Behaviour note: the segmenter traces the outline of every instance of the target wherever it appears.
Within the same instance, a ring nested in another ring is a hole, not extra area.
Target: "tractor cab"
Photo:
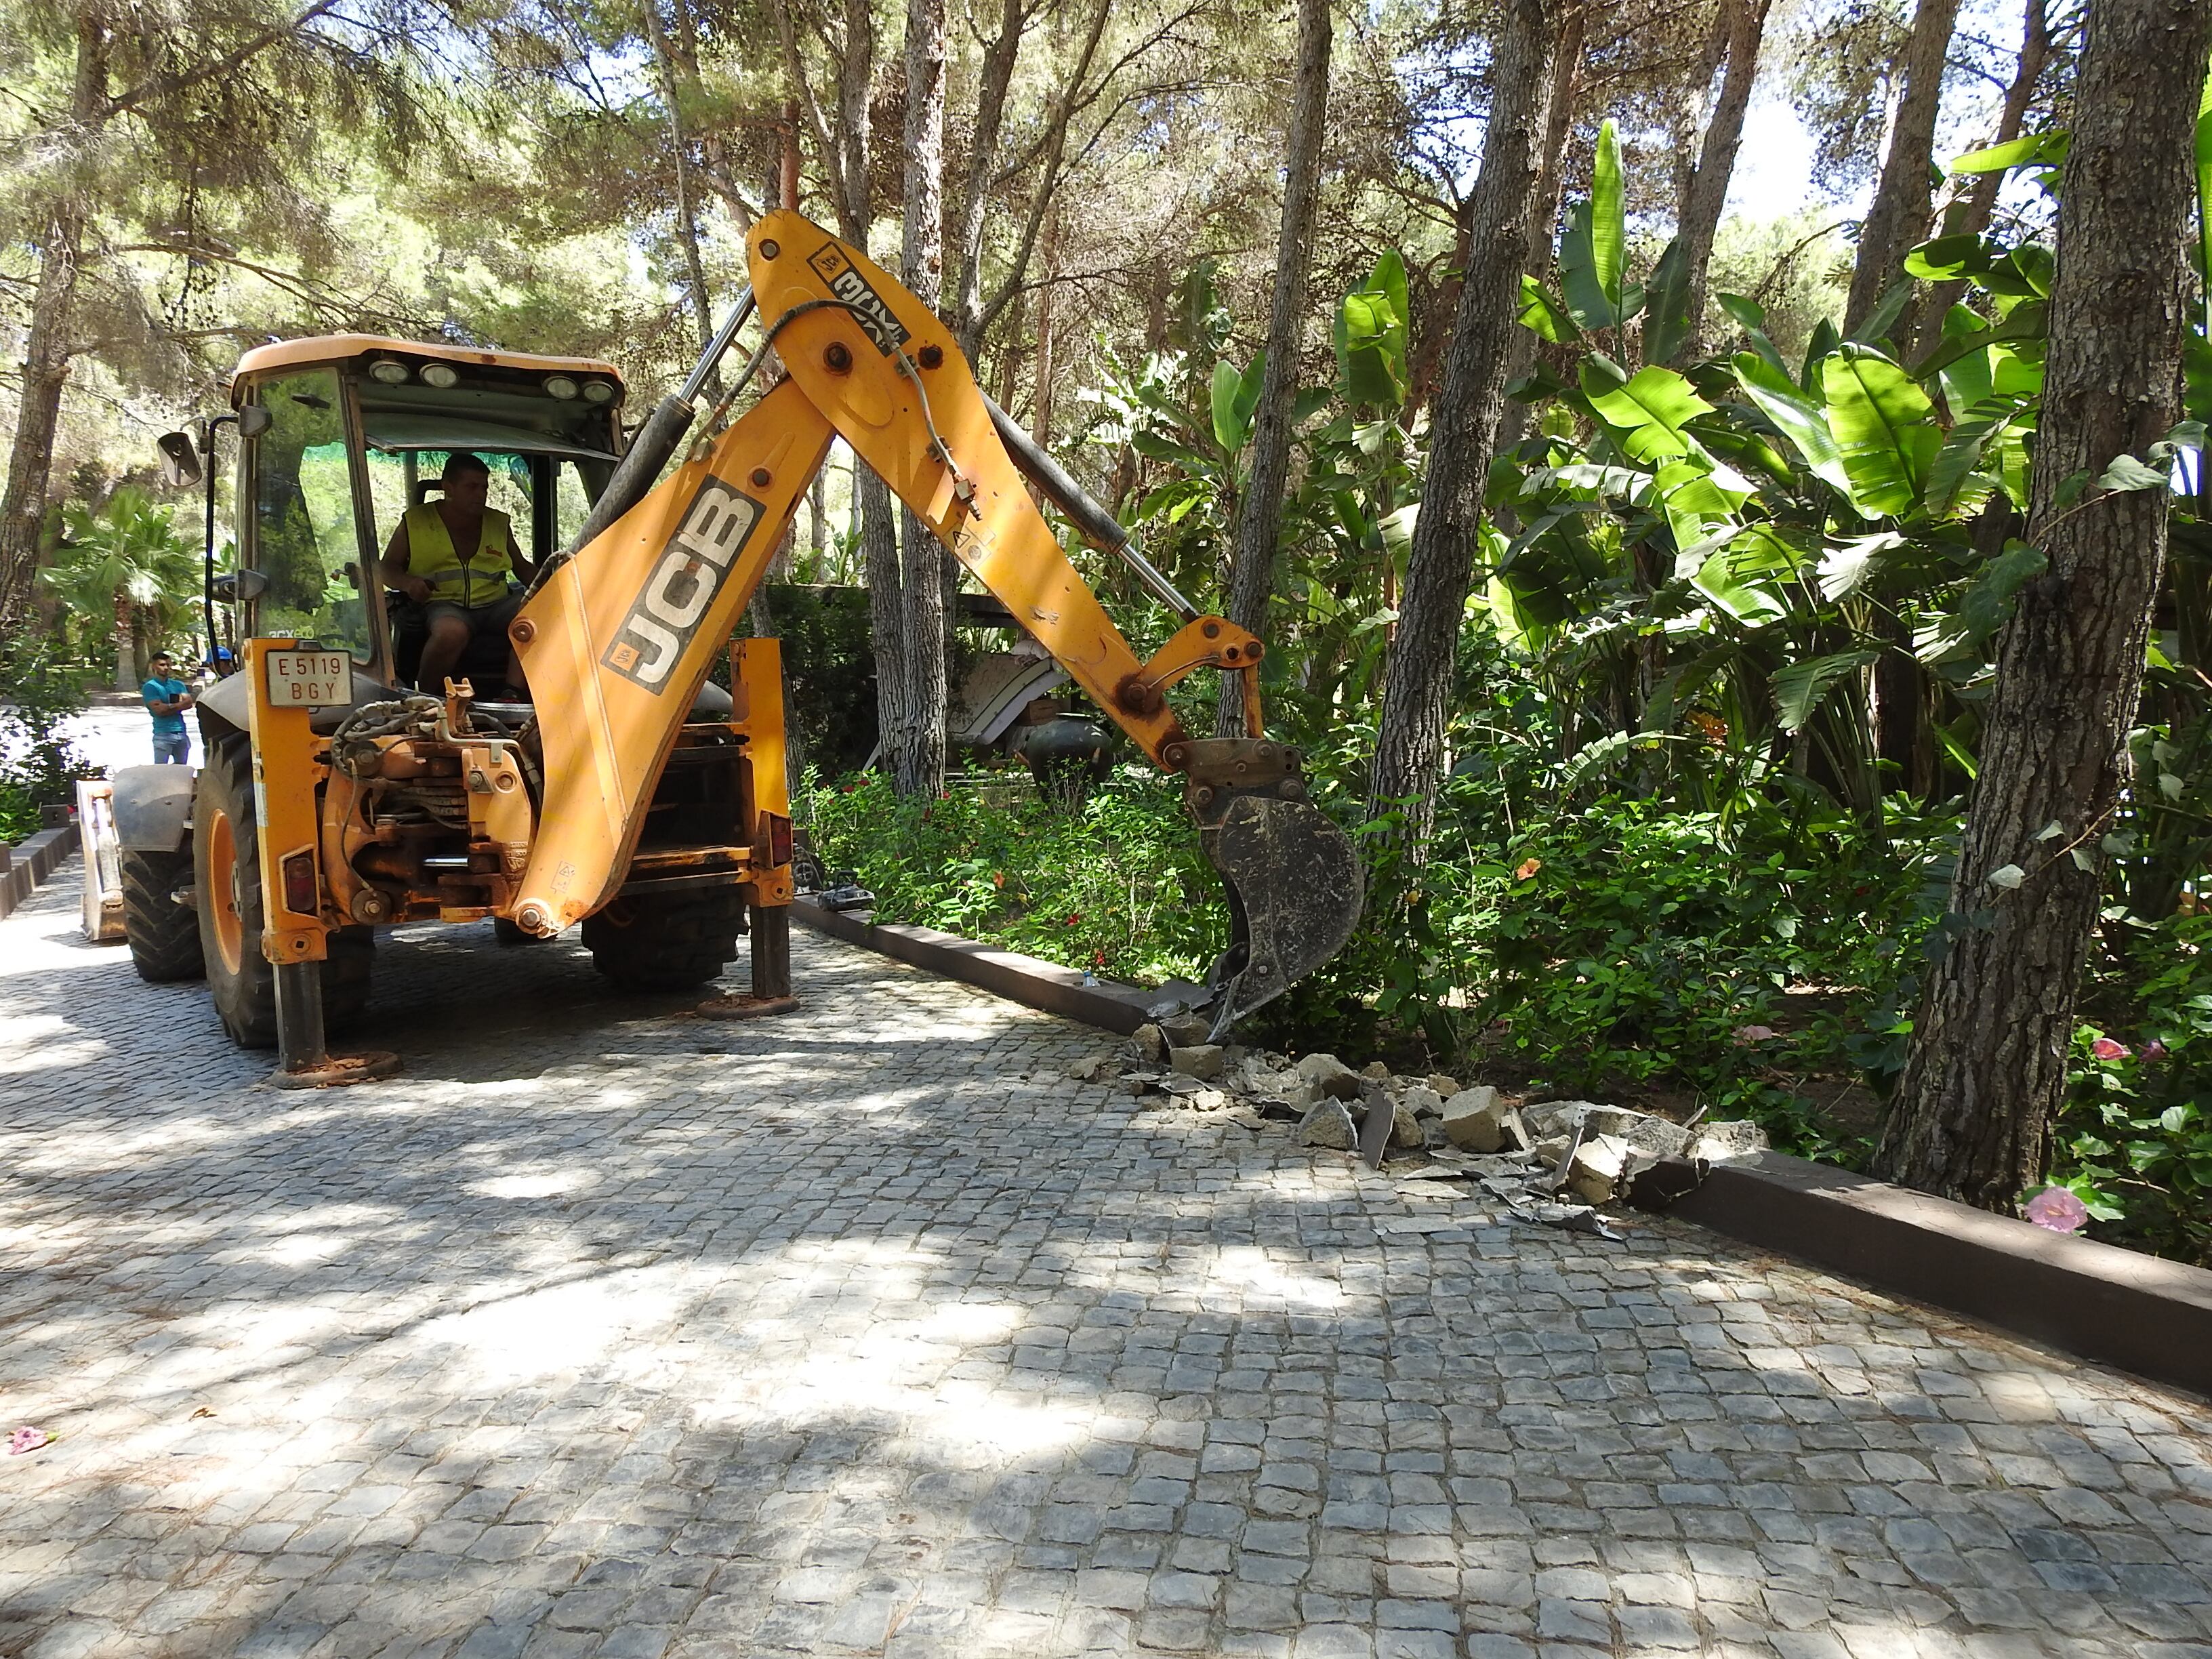
[[[434,498],[447,457],[459,451],[477,454],[492,471],[489,505],[511,520],[516,545],[539,563],[571,539],[612,472],[622,449],[623,383],[614,368],[595,361],[532,356],[347,334],[278,343],[246,353],[230,383],[234,414],[208,427],[234,421],[239,428],[237,574],[210,584],[211,597],[232,601],[236,638],[290,635],[349,653],[365,692],[412,683],[427,630],[419,606],[383,586],[379,562],[406,510]],[[492,635],[477,640],[457,672],[496,682],[505,664],[505,641]]]

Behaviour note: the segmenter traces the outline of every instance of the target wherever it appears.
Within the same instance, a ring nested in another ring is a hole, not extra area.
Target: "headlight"
[[[394,386],[404,383],[410,377],[410,371],[407,364],[398,360],[383,359],[375,361],[370,365],[369,373],[372,379],[383,385]]]
[[[566,375],[556,374],[546,377],[543,383],[544,390],[549,396],[557,400],[574,400],[579,394],[579,386],[576,380]]]
[[[603,404],[612,401],[617,395],[617,388],[612,383],[601,380],[593,380],[585,383],[582,388],[583,397],[591,403]]]
[[[451,389],[458,384],[459,378],[458,371],[448,363],[433,362],[425,365],[420,372],[422,381],[434,388],[441,390]]]

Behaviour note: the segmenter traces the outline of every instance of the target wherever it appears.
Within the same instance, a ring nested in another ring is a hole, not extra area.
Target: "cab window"
[[[259,632],[309,639],[344,649],[365,665],[373,656],[373,637],[359,560],[343,406],[336,374],[325,368],[283,375],[259,385],[253,396],[271,419],[254,445],[251,565],[270,580],[258,608]]]

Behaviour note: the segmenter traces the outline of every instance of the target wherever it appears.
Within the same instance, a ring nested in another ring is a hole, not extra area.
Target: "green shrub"
[[[851,867],[877,896],[878,917],[983,939],[1061,964],[1142,982],[1202,975],[1225,940],[1226,914],[1216,880],[1173,791],[1154,777],[1115,779],[1073,811],[1049,800],[1028,799],[1012,805],[993,805],[968,789],[928,802],[901,801],[884,778],[873,775],[804,792],[799,809],[826,868]]]
[[[41,805],[73,803],[75,781],[96,774],[59,728],[84,709],[83,670],[21,649],[0,656],[0,842],[15,843],[38,831]]]
[[[2086,1023],[2076,1030],[2069,1094],[2054,1129],[2051,1183],[2073,1190],[2089,1208],[2094,1237],[2212,1266],[2212,915],[2183,915],[2139,930],[2125,953],[2124,982],[2106,1027]]]

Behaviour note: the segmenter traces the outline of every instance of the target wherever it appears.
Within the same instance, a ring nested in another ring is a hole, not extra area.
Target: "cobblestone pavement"
[[[1624,1245],[1419,1203],[1341,1158],[1066,1077],[1109,1040],[802,933],[794,941],[804,1012],[760,1026],[703,1024],[678,1000],[615,1000],[566,945],[499,949],[486,929],[417,930],[381,949],[377,1010],[408,1070],[386,1087],[303,1097],[261,1086],[266,1060],[227,1048],[194,987],[144,987],[118,951],[76,940],[70,871],[0,934],[0,1413],[56,1434],[48,1449],[0,1462],[0,1654],[352,1656],[1063,1655],[1131,1652],[1486,1659],[1699,1653],[1798,1659],[2212,1655],[2212,1415],[2203,1403],[2058,1359],[1668,1224],[1641,1224]]]

